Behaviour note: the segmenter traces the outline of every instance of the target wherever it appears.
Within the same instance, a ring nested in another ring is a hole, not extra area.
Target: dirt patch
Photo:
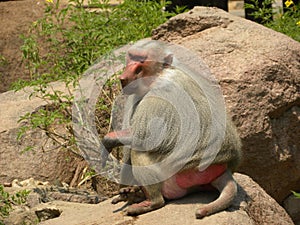
[[[44,10],[44,5],[43,1],[31,0],[22,0],[20,1],[0,1],[0,92],[4,92],[8,90],[12,83],[20,78],[23,79],[30,79],[29,74],[22,63],[22,56],[20,48],[22,46],[23,42],[19,35],[23,34],[27,34],[30,26],[35,21],[43,16]]]
[[[44,11],[44,0],[18,0],[6,1],[0,0],[0,93],[4,92],[10,89],[11,84],[19,79],[30,80],[30,75],[22,62],[22,52],[20,48],[23,44],[23,40],[19,37],[23,34],[28,34],[29,29],[32,23],[38,19],[43,17]],[[112,0],[109,4],[115,5],[120,3],[120,0]],[[60,3],[63,6],[67,4],[69,0],[61,0]],[[43,51],[42,49],[39,50]]]

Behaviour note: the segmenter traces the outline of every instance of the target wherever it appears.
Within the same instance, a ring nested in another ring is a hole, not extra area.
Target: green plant
[[[152,29],[166,21],[171,14],[162,10],[166,3],[165,1],[142,1],[126,0],[122,3],[116,6],[109,5],[107,0],[101,1],[93,0],[84,5],[83,0],[70,0],[68,6],[62,7],[58,1],[47,0],[45,3],[45,16],[33,24],[30,36],[23,36],[24,43],[21,49],[23,53],[23,61],[31,76],[30,81],[21,81],[14,83],[13,89],[17,90],[29,85],[34,89],[32,95],[41,98],[49,103],[36,112],[26,114],[19,119],[22,123],[18,137],[20,140],[26,132],[33,129],[43,129],[50,138],[64,147],[70,149],[75,149],[75,143],[71,125],[71,107],[73,99],[71,91],[76,85],[83,72],[99,58],[117,47],[145,37],[150,36]],[[109,112],[113,98],[113,94],[117,89],[118,82],[113,79],[106,84],[106,88],[100,97],[97,109],[98,117],[102,117],[100,129],[109,124]],[[48,83],[58,80],[63,81],[66,85],[66,93],[49,88]],[[62,133],[56,130],[58,125],[63,125],[66,131]],[[29,145],[24,151],[33,149]],[[97,11],[90,10],[97,7]]]
[[[72,103],[73,97],[70,89],[70,85],[66,85],[66,92],[61,91],[52,89],[45,84],[34,87],[34,91],[31,95],[42,98],[47,104],[35,112],[31,113],[27,113],[19,118],[19,122],[23,124],[19,129],[17,139],[20,140],[28,131],[36,129],[40,129],[45,131],[46,135],[59,144],[59,146],[63,147],[67,149],[72,148],[74,143],[75,143],[74,138],[72,135],[72,129],[70,125],[72,115],[70,110]],[[59,132],[55,129],[60,125],[63,125],[66,132]],[[22,151],[25,152],[33,149],[33,146],[28,146]]]
[[[270,6],[275,0],[265,0],[260,4],[258,0],[250,0],[253,2],[250,4],[245,4],[245,8],[253,10],[252,16],[256,19],[260,20],[262,24],[274,30],[285,34],[298,41],[300,41],[300,5],[295,5],[293,1],[289,0],[285,1],[285,5],[284,12],[280,12],[279,16],[275,14]]]
[[[21,49],[23,53],[23,60],[31,76],[31,80],[28,82],[21,81],[14,84],[14,89],[19,89],[25,86],[46,83],[56,80],[75,79],[79,76],[98,58],[119,46],[141,39],[150,35],[153,28],[166,21],[170,14],[161,10],[166,3],[163,1],[142,1],[126,0],[122,3],[116,6],[109,5],[107,1],[89,1],[88,5],[84,5],[83,0],[70,0],[70,4],[62,8],[58,0],[55,4],[51,0],[45,1],[45,16],[33,24],[30,36],[22,36],[24,43]],[[94,12],[87,9],[97,7],[98,11]]]
[[[0,55],[0,66],[4,66],[7,65],[7,60],[1,53]],[[0,71],[0,79],[1,79],[3,75]]]
[[[286,9],[285,7],[285,12],[280,14],[280,15],[271,22],[266,24],[266,26],[272,29],[287,35],[296,40],[300,42],[300,4],[296,5],[294,3],[292,0],[289,0],[285,2]]]
[[[0,55],[0,66],[3,66],[7,64],[7,60],[1,53]]]
[[[8,217],[12,209],[13,205],[20,205],[26,203],[27,196],[29,195],[30,191],[26,190],[23,190],[16,193],[12,195],[5,191],[3,185],[0,184],[0,219],[3,218]],[[0,224],[1,224],[1,220],[0,220]]]
[[[274,4],[274,0],[265,0],[261,2],[262,1],[256,0],[250,0],[251,3],[245,3],[244,6],[247,9],[251,9],[253,12],[249,15],[254,17],[254,19],[259,19],[263,25],[264,24],[267,23],[271,21],[274,14],[271,6],[273,2]]]
[[[294,191],[292,191],[292,192],[296,198],[300,198],[300,193],[298,193]]]

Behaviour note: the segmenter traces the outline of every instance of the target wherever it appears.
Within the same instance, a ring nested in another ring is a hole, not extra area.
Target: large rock
[[[45,208],[54,207],[61,212],[60,216],[56,218],[42,222],[41,225],[54,225],[58,224],[62,225],[97,224],[105,225],[114,224],[154,225],[163,225],[167,224],[178,225],[186,224],[209,225],[235,224],[237,225],[272,224],[289,225],[293,223],[283,208],[250,178],[247,176],[239,174],[235,174],[235,178],[239,184],[238,195],[234,202],[233,206],[227,210],[210,216],[200,220],[195,220],[195,211],[200,205],[214,200],[216,193],[205,192],[191,195],[179,200],[169,202],[167,205],[160,209],[137,217],[132,217],[124,216],[121,211],[124,204],[120,203],[116,205],[112,205],[109,200],[100,203],[96,205],[89,205],[60,202],[52,202],[51,204],[41,205],[38,208],[40,211],[43,206]]]
[[[80,177],[80,173],[87,164],[82,158],[69,151],[63,151],[49,139],[45,133],[40,130],[33,130],[19,140],[17,140],[20,125],[18,120],[27,113],[32,113],[48,103],[37,97],[33,97],[29,98],[33,91],[30,87],[17,92],[10,91],[0,94],[0,105],[1,111],[0,118],[1,122],[0,131],[0,183],[5,183],[10,182],[15,179],[23,180],[32,177],[39,180],[53,182],[59,182],[76,183]],[[55,89],[56,90],[64,91],[64,86],[59,83],[54,83]],[[33,147],[33,150],[22,153],[29,146]]]
[[[236,17],[216,8],[195,7],[192,11],[174,17],[153,31],[153,39],[165,40],[182,45],[194,51],[205,61],[219,81],[224,94],[227,107],[239,131],[243,144],[244,160],[238,171],[248,174],[256,181],[272,196],[280,203],[289,195],[291,190],[300,190],[300,72],[300,43],[299,43],[284,35],[242,18]]]

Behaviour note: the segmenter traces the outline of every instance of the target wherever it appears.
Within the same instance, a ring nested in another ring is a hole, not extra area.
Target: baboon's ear
[[[171,65],[173,61],[173,54],[171,54],[167,55],[164,59],[164,66],[167,67]]]

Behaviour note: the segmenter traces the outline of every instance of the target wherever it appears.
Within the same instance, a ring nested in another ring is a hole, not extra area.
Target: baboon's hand
[[[145,195],[141,188],[137,186],[133,186],[131,187],[125,187],[120,189],[119,192],[119,196],[118,196],[112,200],[112,204],[115,204],[119,202],[124,201],[128,203],[129,204],[138,203],[144,200],[145,200]]]
[[[105,136],[101,141],[105,148],[107,148],[107,151],[111,152],[112,149],[116,147],[128,145],[131,145],[131,140],[132,140],[130,132],[130,130],[126,129],[127,130],[123,130],[111,132],[106,135]]]
[[[111,137],[107,135],[102,139],[102,141],[101,142],[106,149],[106,151],[111,152],[114,147],[116,147],[120,146],[119,140],[117,138]]]

